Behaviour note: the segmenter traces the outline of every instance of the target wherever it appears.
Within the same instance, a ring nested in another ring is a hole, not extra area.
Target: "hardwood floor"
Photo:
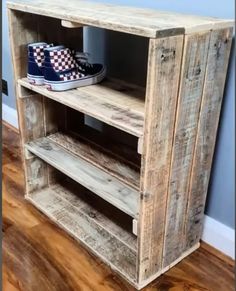
[[[81,291],[101,291],[106,290],[125,291],[134,289],[116,275],[104,264],[89,253],[74,240],[56,226],[24,199],[24,186],[23,173],[20,155],[19,135],[11,128],[3,124],[3,148],[2,169],[3,177],[2,181],[3,195],[2,201],[3,211],[3,291]],[[227,291],[234,290],[234,262],[230,259],[218,254],[210,248],[204,245],[201,248],[142,290],[149,291],[180,291],[195,290]]]

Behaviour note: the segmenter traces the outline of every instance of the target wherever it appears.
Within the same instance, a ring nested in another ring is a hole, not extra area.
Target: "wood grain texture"
[[[3,209],[2,217],[3,223],[3,280],[2,287],[4,291],[36,291],[40,285],[42,290],[59,291],[72,290],[99,291],[132,291],[136,290],[112,272],[106,265],[89,253],[83,247],[52,223],[34,207],[24,199],[24,180],[21,160],[19,136],[8,127],[3,126],[3,171],[2,189],[3,199],[2,203]],[[174,290],[178,291],[189,290],[220,291],[225,290],[234,291],[234,263],[223,256],[218,257],[205,247],[198,250],[142,290],[148,291],[161,290],[167,291]]]
[[[83,138],[83,135],[76,135],[58,132],[47,137],[72,153],[80,157],[113,176],[117,178],[124,183],[131,186],[137,190],[139,190],[140,176],[139,169],[131,164],[127,161],[122,159],[122,156],[120,159],[111,152],[96,144],[94,144]]]
[[[211,33],[210,45],[206,73],[204,89],[202,101],[196,142],[190,182],[188,207],[187,210],[185,234],[185,249],[191,247],[194,243],[200,239],[202,233],[203,221],[203,217],[211,167],[219,120],[226,76],[230,51],[232,39],[232,29],[225,29],[223,30],[216,30]]]
[[[36,0],[32,2],[28,0],[15,0],[8,3],[8,8],[16,9],[27,12],[39,14],[79,23],[84,25],[88,25],[133,34],[154,38],[160,36],[181,34],[196,31],[208,30],[219,27],[223,27],[233,25],[233,21],[214,18],[179,14],[171,12],[161,11],[123,6],[101,3],[97,3],[90,1],[86,1],[70,0],[66,7],[63,0],[56,0],[48,2],[47,0]]]
[[[26,148],[31,152],[44,161],[68,176],[104,199],[121,210],[133,217],[136,217],[138,213],[138,200],[139,192],[128,186],[120,182],[119,180],[81,158],[71,153],[59,145],[48,138],[43,138],[27,144]]]
[[[31,141],[36,138],[44,136],[44,128],[43,105],[43,97],[37,94],[32,95],[28,94],[31,92],[23,92],[18,86],[16,81],[26,73],[27,57],[27,52],[26,45],[38,39],[37,28],[37,23],[35,19],[31,14],[27,14],[17,11],[8,10],[9,28],[9,35],[11,46],[11,52],[14,75],[16,97],[20,135],[21,137],[21,145],[24,169],[25,176],[26,194],[46,185],[48,181],[46,165],[39,160],[28,155],[24,148],[24,143]],[[25,98],[21,100],[20,96],[25,93]],[[25,30],[26,27],[30,28],[29,30]]]
[[[66,20],[61,20],[61,25],[64,27],[71,28],[75,28],[82,27],[84,26],[78,23],[73,22]]]
[[[58,179],[56,184],[51,187],[56,195],[59,195],[65,202],[70,204],[81,212],[85,215],[89,217],[97,224],[103,228],[126,245],[132,250],[136,253],[137,247],[137,240],[135,236],[131,234],[132,226],[132,219],[118,209],[114,207],[96,195],[94,198],[94,194],[85,188],[69,179],[67,178],[63,179]]]
[[[136,287],[141,288],[191,253],[199,246],[205,200],[222,97],[231,38],[228,38],[230,21],[192,16],[185,16],[172,13],[94,3],[88,1],[72,0],[65,5],[64,0],[34,0],[13,0],[8,4],[11,46],[12,50],[15,79],[18,83],[17,97],[20,131],[22,138],[23,158],[26,175],[26,197],[55,222],[76,238],[82,242]],[[148,37],[149,51],[146,90],[118,80],[105,80],[100,84],[63,92],[51,92],[43,86],[32,86],[26,79],[27,42],[43,41],[60,43],[77,50],[82,50],[82,27],[72,29],[61,26],[62,21],[91,26]],[[89,121],[86,115],[100,121],[102,139],[112,136],[109,146],[102,148],[94,143],[94,136],[90,139],[88,134],[78,141],[78,136],[72,136],[71,131],[81,135],[81,131]],[[88,188],[82,196],[88,199],[87,204],[77,200],[68,187],[72,182],[68,177]],[[30,228],[37,228],[40,221],[22,222],[25,237]],[[51,269],[46,263],[46,273],[53,273],[58,281],[58,273]],[[17,204],[13,200],[5,204],[9,211],[12,205],[17,208]],[[111,156],[111,148],[115,149],[114,144],[123,146]],[[132,218],[135,218],[134,228],[137,238],[132,235]],[[205,75],[204,93],[201,100],[201,91]],[[219,28],[224,29],[218,34],[214,29]],[[5,229],[9,229],[10,219],[6,223]],[[209,34],[212,30],[208,55]],[[46,284],[40,282],[45,290],[48,290]],[[142,158],[140,180],[139,175],[141,156]],[[71,182],[67,185],[63,184],[68,178]],[[65,290],[65,282],[60,286]],[[68,136],[62,134],[66,129]],[[19,220],[20,211],[16,215]],[[10,249],[15,248],[10,243]],[[64,185],[63,189],[57,185]],[[20,229],[16,229],[17,236]]]
[[[209,45],[210,32],[206,32],[199,34],[193,34],[185,36],[181,77],[176,118],[171,167],[168,195],[165,231],[165,236],[163,258],[163,267],[167,266],[177,259],[181,255],[184,243],[183,239],[184,233],[186,208],[188,200],[188,188],[192,163],[197,130],[199,114],[202,97],[204,81]]]
[[[138,139],[135,137],[108,125],[102,124],[102,131],[97,130],[88,125],[84,123],[84,120],[80,125],[80,119],[79,121],[78,114],[74,120],[74,127],[67,126],[67,132],[73,136],[81,137],[89,143],[96,145],[103,149],[104,151],[109,152],[115,156],[118,160],[122,159],[124,162],[129,163],[133,167],[140,170],[141,160],[141,156],[137,152],[137,147]],[[69,117],[71,117],[71,112],[69,111],[67,115]]]
[[[117,270],[131,281],[136,282],[136,252],[111,234],[118,231],[117,227],[113,225],[113,231],[107,231],[107,227],[102,227],[100,223],[97,223],[96,212],[90,213],[91,209],[80,209],[87,207],[79,200],[78,196],[76,199],[77,203],[77,208],[73,203],[68,203],[68,199],[72,199],[72,193],[69,193],[59,186],[55,185],[55,186],[29,195],[27,199],[31,201],[34,205],[49,217],[53,221],[75,238],[84,244],[91,251],[98,256],[109,265]],[[106,218],[104,217],[100,217],[100,222]],[[106,226],[106,221],[103,221],[103,226]],[[108,225],[108,230],[112,230],[111,229]],[[89,216],[86,211],[89,211]],[[65,195],[68,197],[65,199]]]
[[[138,235],[139,239],[139,280],[141,282],[159,271],[162,266],[162,257],[163,241],[165,222],[165,213],[169,176],[171,152],[178,93],[183,41],[183,36],[176,36],[174,37],[150,40],[149,49],[149,57],[147,86],[145,124],[141,176],[141,186],[140,215]]]
[[[19,84],[29,89],[58,102],[75,109],[81,112],[127,132],[136,136],[142,136],[143,132],[144,114],[144,96],[142,98],[139,91],[135,90],[131,87],[131,88],[108,81],[105,81],[100,84],[75,89],[63,92],[55,92],[47,90],[45,86],[35,86],[30,84],[26,78],[19,80]]]

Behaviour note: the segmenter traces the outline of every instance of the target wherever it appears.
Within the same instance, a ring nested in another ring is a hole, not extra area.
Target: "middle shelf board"
[[[48,138],[72,153],[80,157],[89,162],[113,176],[117,178],[122,182],[132,187],[139,191],[140,183],[140,161],[138,160],[138,156],[131,148],[127,149],[128,146],[125,148],[127,152],[125,152],[123,144],[118,144],[119,148],[118,152],[116,145],[110,139],[109,141],[105,140],[104,143],[99,134],[96,137],[94,130],[93,130],[85,126],[80,129],[80,134],[72,132],[74,131],[58,132],[54,133],[48,136]],[[88,137],[87,131],[88,131],[91,130],[92,135]],[[130,160],[132,156],[133,160]]]
[[[82,185],[108,202],[133,218],[137,218],[138,212],[139,191],[138,191],[122,182],[115,177],[99,168],[63,147],[54,140],[54,141],[48,137],[43,137],[29,143],[24,146],[32,153],[47,163]]]
[[[29,83],[26,77],[17,81],[20,85],[31,90],[65,105],[81,112],[131,134],[140,138],[143,134],[145,94],[144,89],[138,87],[117,82],[110,80],[106,80],[99,84],[90,86],[83,87],[66,91],[60,92],[51,91],[47,90],[45,86],[36,86]]]

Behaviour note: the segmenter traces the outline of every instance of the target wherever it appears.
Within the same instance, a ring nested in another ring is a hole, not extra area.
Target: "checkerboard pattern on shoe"
[[[77,79],[81,78],[85,76],[84,74],[80,73],[77,71],[73,71],[65,74],[60,74],[60,79],[64,81],[76,80]]]
[[[50,60],[53,67],[56,72],[61,72],[76,68],[77,66],[76,60],[74,58],[70,49],[66,48],[65,49],[50,51],[49,56],[50,54]]]
[[[39,42],[41,43],[32,43],[28,45],[28,71],[27,76],[29,80],[29,82],[33,84],[40,85],[44,84],[44,59],[45,61],[44,54],[44,49],[53,46],[53,44],[48,44],[44,42]]]
[[[35,59],[35,60],[39,67],[42,67],[44,64],[44,49],[49,47],[53,45],[41,45],[39,46],[33,46],[33,56]]]
[[[84,64],[82,69],[81,63],[76,60],[75,53],[70,49],[63,46],[56,46],[44,49],[45,61],[44,75],[45,81],[46,86],[49,90],[60,91],[71,89],[78,87],[94,84],[100,82],[104,78],[105,74],[105,69],[103,65],[99,64],[88,64],[86,61],[86,65]]]

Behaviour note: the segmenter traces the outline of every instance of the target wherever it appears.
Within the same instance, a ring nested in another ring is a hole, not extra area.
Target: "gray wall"
[[[235,89],[234,82],[235,74],[234,76],[235,67],[232,56],[226,87],[216,148],[207,202],[206,214],[215,219],[235,229],[234,221],[235,203],[234,197],[235,193],[234,177],[235,170],[234,166],[235,154],[235,146],[234,135],[235,129],[234,118],[235,112],[234,93]],[[110,74],[122,74],[126,73],[127,77],[134,81],[135,79],[139,83],[143,82],[142,78],[137,72],[139,68],[139,71],[145,70],[144,64],[145,58],[140,58],[137,52],[141,50],[145,56],[146,46],[145,41],[138,38],[127,39],[127,35],[120,35],[120,42],[113,43],[113,33],[97,29],[86,29],[84,47],[86,51],[92,53],[92,61],[101,61],[107,64],[110,62],[117,63],[117,71]],[[196,1],[182,0],[172,0],[168,1],[162,0],[157,1],[155,0],[140,1],[128,0],[111,0],[106,2],[124,5],[144,7],[199,15],[214,16],[224,18],[234,18],[234,0],[227,0],[223,1],[219,0],[200,0]],[[3,78],[7,80],[9,84],[9,97],[3,96],[3,102],[11,107],[15,108],[15,99],[13,91],[12,70],[10,56],[7,28],[5,9],[3,12]],[[124,72],[122,64],[124,58],[126,63],[135,67],[134,71]],[[122,57],[114,60],[112,57],[115,52],[119,53]],[[120,46],[125,39],[126,47]],[[6,0],[3,0],[3,10],[5,6]],[[108,59],[104,57],[108,55]]]
[[[16,108],[14,91],[12,67],[11,59],[9,42],[8,33],[7,17],[6,10],[6,0],[2,0],[2,7],[3,11],[2,16],[2,24],[3,22],[2,29],[2,78],[6,80],[7,80],[8,84],[8,96],[7,96],[3,94],[3,103],[13,108]]]

